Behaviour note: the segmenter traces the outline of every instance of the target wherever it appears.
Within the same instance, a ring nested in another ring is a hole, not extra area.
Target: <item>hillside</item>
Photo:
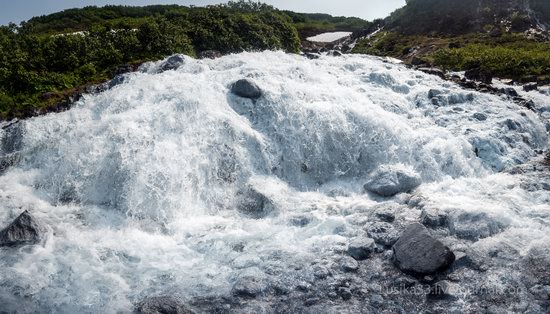
[[[548,82],[550,70],[550,45],[548,29],[550,21],[550,1],[534,0],[525,1],[515,0],[468,0],[458,1],[436,0],[408,0],[406,6],[397,10],[384,20],[382,30],[375,35],[359,41],[353,52],[395,57],[416,65],[422,64],[438,66],[448,70],[466,70],[471,68],[480,67],[498,76],[522,82],[533,81]]]

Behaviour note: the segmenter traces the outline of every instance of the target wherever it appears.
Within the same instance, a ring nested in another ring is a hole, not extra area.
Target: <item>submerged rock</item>
[[[241,79],[234,83],[231,87],[231,91],[236,95],[245,98],[256,99],[262,96],[262,92],[260,88],[259,88],[257,84],[248,79]]]
[[[425,275],[433,274],[439,271],[443,271],[454,262],[455,256],[452,251],[438,240],[432,237],[426,228],[419,223],[415,223],[407,227],[407,228],[393,247],[393,262],[399,269],[406,273]]]
[[[11,224],[0,232],[0,246],[14,246],[28,244],[36,244],[43,238],[44,228],[26,209],[22,214],[15,219]]]
[[[505,226],[505,224],[494,219],[485,213],[475,213],[462,212],[458,213],[454,213],[447,218],[448,222],[448,227],[451,234],[462,239],[473,240],[473,241],[489,237],[500,232]]]
[[[264,218],[269,215],[275,211],[275,206],[271,200],[263,194],[259,192],[255,189],[251,187],[249,187],[243,191],[239,193],[238,198],[237,210],[241,213],[251,218],[258,219]]]
[[[175,297],[169,296],[158,296],[156,297],[150,297],[144,300],[137,305],[134,312],[137,314],[191,314],[196,313],[188,308],[184,302],[180,299]]]
[[[349,243],[348,250],[348,254],[352,257],[357,260],[362,260],[366,259],[375,251],[376,247],[375,241],[373,239],[365,237],[359,237],[354,239]]]
[[[267,290],[268,286],[267,276],[263,272],[256,268],[249,268],[238,275],[232,290],[233,295],[241,297],[255,297],[261,294]]]
[[[178,68],[185,63],[185,59],[183,55],[174,55],[170,57],[167,60],[161,64],[160,69],[161,72],[172,70],[174,70]]]
[[[403,192],[407,192],[417,187],[421,184],[421,179],[419,175],[411,169],[398,165],[393,165],[391,166],[382,166],[372,175],[370,180],[364,185],[365,190],[372,192],[385,197],[390,197]]]

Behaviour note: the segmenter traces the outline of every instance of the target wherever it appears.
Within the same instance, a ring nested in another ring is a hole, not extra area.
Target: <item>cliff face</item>
[[[550,1],[544,0],[463,0],[459,1],[441,0],[408,0],[406,6],[394,12],[388,19],[389,26],[402,32],[411,34],[426,33],[462,34],[475,31],[480,31],[495,28],[504,28],[516,31],[523,31],[533,27],[548,29],[550,16]]]

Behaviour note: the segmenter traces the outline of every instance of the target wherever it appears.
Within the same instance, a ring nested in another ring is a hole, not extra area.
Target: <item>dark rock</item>
[[[339,57],[342,56],[342,52],[341,52],[337,50],[333,50],[331,53],[331,55],[335,57]]]
[[[445,79],[445,72],[439,69],[435,68],[421,67],[422,68],[418,68],[418,70],[431,75],[435,75],[443,79]]]
[[[442,91],[435,89],[430,89],[428,93],[428,98],[432,99],[433,98],[437,96],[442,94]]]
[[[397,230],[390,224],[386,222],[374,222],[368,224],[365,228],[369,237],[373,239],[376,243],[385,246],[392,246],[399,238],[399,234]]]
[[[390,223],[394,221],[395,220],[395,216],[393,212],[389,210],[377,210],[375,213],[376,218],[377,218],[382,221]]]
[[[399,166],[382,166],[374,172],[369,181],[364,186],[365,190],[372,192],[385,197],[390,197],[403,192],[407,192],[417,187],[421,184],[421,179],[419,175],[413,171]]]
[[[178,68],[185,63],[185,59],[183,55],[174,55],[170,57],[167,60],[161,64],[160,68],[161,72],[172,70],[174,70]]]
[[[459,238],[473,241],[489,237],[500,232],[505,227],[504,223],[496,221],[485,213],[476,213],[460,212],[449,215],[448,220],[448,227],[451,234]]]
[[[430,296],[438,298],[457,298],[458,290],[459,290],[457,285],[450,282],[446,280],[442,280],[442,281],[437,282],[431,287],[430,292]]]
[[[536,108],[536,106],[533,100],[525,100],[520,102],[520,105],[530,110],[534,111]]]
[[[338,295],[340,295],[341,296],[343,300],[347,300],[351,299],[352,295],[351,290],[349,288],[345,287],[339,287],[338,290]]]
[[[127,73],[132,72],[134,71],[134,67],[132,65],[128,64],[123,64],[125,65],[120,65],[115,69],[114,76],[119,75]]]
[[[237,205],[237,210],[243,214],[251,218],[258,219],[264,218],[269,215],[275,211],[275,207],[272,201],[267,197],[252,187],[248,187],[248,188],[238,194],[237,197],[238,204]]]
[[[312,216],[300,215],[292,217],[291,217],[289,221],[291,225],[299,227],[303,227],[309,224],[312,220]]]
[[[12,223],[0,232],[0,246],[14,246],[28,244],[36,244],[43,238],[44,228],[26,209],[22,214],[15,219]]]
[[[258,85],[248,79],[241,79],[234,83],[231,87],[231,91],[236,95],[245,98],[256,99],[262,96],[262,92]]]
[[[452,42],[448,44],[448,46],[450,49],[454,49],[462,47],[461,46],[461,44],[457,42]]]
[[[422,65],[426,65],[426,62],[420,58],[416,56],[414,56],[411,60],[411,65],[418,66]]]
[[[514,88],[508,87],[502,89],[502,93],[508,96],[513,97],[517,97],[519,96],[517,92]]]
[[[421,213],[420,219],[423,225],[434,228],[438,227],[442,227],[446,226],[447,222],[447,214],[443,213],[436,209],[423,209]]]
[[[487,115],[483,113],[475,113],[474,112],[473,117],[476,119],[480,121],[484,121],[487,120]]]
[[[128,78],[124,75],[117,75],[111,80],[107,83],[107,89],[110,89],[116,86],[123,84],[127,79]]]
[[[527,92],[535,90],[539,89],[538,88],[537,83],[531,83],[523,85],[523,90]]]
[[[477,84],[473,81],[462,81],[458,84],[464,88],[471,89],[475,89],[477,88]]]
[[[326,267],[318,265],[316,265],[313,269],[313,271],[315,278],[319,279],[323,279],[327,278],[330,274],[330,272]]]
[[[358,262],[353,258],[348,256],[344,256],[340,261],[340,266],[343,271],[348,272],[354,272],[358,270],[359,266]]]
[[[480,68],[476,68],[465,71],[465,75],[466,79],[476,81],[482,82],[486,84],[491,84],[492,82],[493,76],[491,72],[484,70]]]
[[[200,53],[199,54],[199,59],[214,59],[222,57],[222,53],[218,51],[212,50],[207,50]]]
[[[180,299],[175,297],[169,296],[158,296],[156,297],[150,297],[144,300],[137,305],[134,312],[137,314],[194,314],[195,312],[187,307],[187,305]]]
[[[416,223],[407,227],[407,228],[393,247],[393,262],[399,269],[406,273],[425,275],[433,274],[439,271],[443,271],[451,265],[456,258],[452,251],[438,240],[433,238],[425,227],[420,224]]]
[[[348,254],[352,257],[357,260],[362,260],[367,259],[370,255],[374,253],[376,246],[375,242],[373,239],[365,237],[359,237],[354,239],[349,243],[348,250]]]
[[[233,287],[233,295],[241,297],[254,297],[258,296],[266,291],[268,287],[268,283],[266,275],[257,268],[251,268],[242,272],[237,278]]]

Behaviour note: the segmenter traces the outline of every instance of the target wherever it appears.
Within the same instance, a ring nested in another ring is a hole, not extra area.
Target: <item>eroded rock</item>
[[[262,91],[257,84],[252,81],[248,79],[242,79],[235,82],[231,87],[231,91],[236,95],[245,98],[256,99],[262,96]]]
[[[407,192],[417,187],[421,184],[421,177],[413,170],[401,165],[392,165],[390,166],[382,166],[374,172],[370,179],[364,186],[365,190],[372,192],[385,197],[390,197],[403,192]]]
[[[415,223],[407,227],[407,228],[393,247],[393,262],[399,269],[406,273],[425,275],[429,275],[446,269],[454,262],[455,256],[452,251],[438,240],[432,237],[426,228],[419,223]]]
[[[136,307],[134,312],[137,314],[194,314],[195,312],[187,307],[187,305],[179,298],[171,296],[157,296],[147,298],[139,303]]]
[[[44,228],[26,209],[22,214],[15,219],[12,223],[0,232],[0,246],[13,246],[38,243],[44,237]]]

